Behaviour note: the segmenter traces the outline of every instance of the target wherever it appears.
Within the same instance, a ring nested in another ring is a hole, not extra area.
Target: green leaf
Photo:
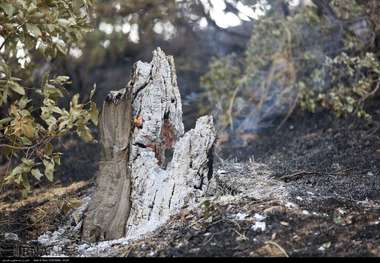
[[[24,121],[21,128],[23,134],[29,138],[34,138],[36,129],[35,128],[33,124],[34,124],[32,120],[26,120],[28,121]]]
[[[29,99],[25,96],[24,96],[17,101],[17,105],[18,105],[20,109],[24,109],[31,100],[32,99]]]
[[[54,24],[46,24],[46,26],[49,32],[51,32],[55,31],[56,27]]]
[[[22,181],[22,174],[18,174],[15,176],[15,180],[14,180],[16,184],[20,185]]]
[[[45,154],[50,156],[52,154],[53,150],[53,145],[50,143],[46,144],[46,145],[44,149],[44,152]]]
[[[11,89],[15,92],[21,95],[25,95],[25,89],[16,82],[12,81],[8,81],[8,84]]]
[[[70,78],[69,76],[59,76],[55,79],[55,83],[56,82],[59,84],[65,84],[69,82]]]
[[[24,166],[24,172],[29,172],[30,168],[33,167],[35,163],[34,160],[25,158],[22,158],[22,163]]]
[[[36,168],[37,169],[33,169],[32,168],[31,173],[37,180],[40,180],[43,176],[43,175],[40,171],[40,170]]]
[[[96,107],[96,103],[92,102],[91,105],[90,113],[89,111],[91,121],[97,126],[98,124],[98,114],[99,114],[97,109]]]
[[[7,16],[11,17],[14,13],[16,9],[15,8],[12,4],[5,3],[1,3],[0,6],[3,9]]]
[[[89,142],[93,140],[93,137],[90,130],[87,126],[81,126],[83,127],[78,127],[77,132],[80,137],[86,142]]]
[[[58,24],[63,27],[67,27],[70,26],[70,21],[66,19],[61,18],[59,19],[58,20]]]
[[[26,174],[23,174],[21,177],[21,184],[24,189],[23,189],[25,192],[26,195],[29,191],[30,192],[31,187],[28,179]]]
[[[17,175],[22,173],[23,168],[22,164],[21,164],[17,166],[11,171],[10,176],[11,177],[13,177]]]
[[[57,165],[60,165],[61,163],[61,153],[54,153],[53,156],[54,163]]]
[[[61,54],[66,55],[66,53],[65,46],[60,45],[62,44],[57,43],[55,46],[56,48]]]
[[[78,106],[79,102],[79,95],[78,93],[76,94],[72,97],[71,103],[72,107],[76,108]]]
[[[46,84],[43,90],[43,93],[45,97],[56,99],[55,98],[63,97],[64,96],[61,90],[50,84]]]
[[[52,182],[54,178],[54,162],[50,161],[46,159],[45,160],[44,158],[43,163],[45,167],[45,169],[44,173],[47,178],[50,182]]]
[[[10,117],[5,117],[7,118],[0,119],[0,125],[6,124],[7,123],[11,121],[13,119]]]
[[[20,138],[20,139],[22,143],[22,144],[26,145],[30,146],[28,145],[32,145],[32,143],[28,138],[23,136],[23,137]]]
[[[37,25],[27,23],[26,26],[27,30],[29,33],[31,35],[36,38],[40,36],[41,36],[42,33],[38,26],[35,26]]]

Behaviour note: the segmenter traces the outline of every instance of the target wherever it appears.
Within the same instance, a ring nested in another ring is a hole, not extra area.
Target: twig
[[[241,226],[235,221],[230,219],[222,219],[222,220],[233,223],[234,224],[240,229],[238,230],[241,230]]]
[[[285,249],[280,246],[277,242],[271,241],[266,241],[265,244],[275,245],[274,246],[276,247],[282,252],[285,257],[289,257],[289,256],[285,250]]]
[[[29,146],[17,146],[6,144],[0,144],[0,148],[8,148],[18,150],[29,150],[37,147],[45,143],[46,144],[50,142],[54,137],[46,137],[39,142],[33,145]]]
[[[375,127],[372,129],[372,131],[365,135],[365,138],[368,138],[372,136],[377,133],[377,132],[380,128],[380,123],[378,122],[373,121],[372,124],[374,124]]]
[[[341,173],[346,172],[353,170],[353,168],[349,168],[345,169],[340,169],[334,172],[325,173],[328,175],[336,175]]]
[[[233,229],[234,232],[240,236],[238,237],[240,237],[244,240],[249,240],[245,234],[242,234],[237,231],[238,230]]]
[[[128,257],[129,256],[132,249],[133,248],[128,248],[122,255],[122,257]]]
[[[232,110],[233,112],[233,107],[237,94],[240,89],[240,85],[237,85],[237,86],[234,91],[232,95],[232,99],[231,97],[229,105],[227,112],[227,114],[229,118],[229,123],[232,131],[234,128],[233,121]]]
[[[299,94],[297,94],[297,95],[293,103],[293,104],[287,113],[287,114],[281,122],[276,129],[276,131],[279,131],[280,129],[286,122],[293,113],[295,109],[298,104],[299,96]]]
[[[4,40],[0,47],[0,50],[4,47],[6,43],[9,39],[11,35],[8,35]],[[15,31],[17,32],[21,27],[25,25],[28,21],[25,21],[17,27]]]
[[[317,172],[311,172],[303,171],[299,171],[294,173],[293,174],[281,176],[279,179],[283,180],[287,180],[292,179],[295,177],[301,176],[304,175],[311,175],[309,174],[321,175],[321,173]]]
[[[209,237],[211,238],[209,238],[205,241],[202,243],[202,247],[204,247],[213,239],[216,234],[213,234]],[[221,231],[223,232],[217,233],[219,234],[225,232],[225,230]]]

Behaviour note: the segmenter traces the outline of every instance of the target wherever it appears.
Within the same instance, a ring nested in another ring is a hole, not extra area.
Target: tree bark
[[[129,214],[130,208],[130,201],[129,199],[131,187],[130,170],[128,166],[129,147],[129,143],[132,124],[131,117],[132,119],[131,94],[125,90],[112,98],[110,97],[104,102],[99,122],[100,136],[100,142],[102,146],[101,159],[96,183],[97,187],[89,206],[87,214],[84,221],[82,237],[84,240],[93,241],[120,238],[125,232],[125,224]]]
[[[215,140],[215,133],[212,117],[205,116],[198,119],[195,128],[185,133],[182,120],[182,107],[180,95],[177,83],[173,58],[165,55],[163,51],[158,48],[153,53],[152,63],[137,62],[134,67],[133,75],[126,89],[109,94],[104,104],[100,119],[100,134],[103,151],[97,178],[97,187],[84,220],[82,238],[88,241],[94,241],[114,239],[124,237],[135,238],[155,229],[162,224],[176,211],[183,207],[195,204],[198,198],[204,195],[212,175],[212,151]]]

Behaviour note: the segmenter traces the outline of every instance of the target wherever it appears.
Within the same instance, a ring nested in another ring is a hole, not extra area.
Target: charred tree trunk
[[[198,119],[195,128],[185,133],[182,121],[182,106],[177,83],[173,58],[165,54],[158,48],[153,54],[153,59],[151,63],[136,62],[130,83],[127,88],[120,91],[110,93],[104,103],[100,119],[100,133],[103,150],[97,178],[97,187],[84,220],[82,236],[83,240],[92,241],[114,239],[124,237],[134,238],[153,230],[166,221],[172,213],[185,206],[194,204],[206,191],[212,174],[212,151],[215,139],[215,134],[212,117],[205,116]]]

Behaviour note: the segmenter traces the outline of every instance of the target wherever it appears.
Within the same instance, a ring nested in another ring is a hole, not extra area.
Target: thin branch
[[[273,245],[279,249],[285,257],[289,257],[289,256],[285,250],[285,249],[280,246],[277,242],[272,241],[268,241],[264,243],[267,244]]]
[[[0,47],[0,51],[1,50],[9,39],[11,35],[10,35],[4,39],[4,41]],[[16,32],[23,26],[29,21],[24,21],[23,23],[19,25],[16,29]]]
[[[35,146],[17,146],[5,144],[0,144],[0,148],[8,148],[16,150],[27,150]]]
[[[8,148],[16,150],[30,150],[35,148],[43,144],[50,142],[54,137],[48,137],[41,140],[41,141],[31,146],[18,146],[6,144],[0,144],[0,149],[3,148]]]

